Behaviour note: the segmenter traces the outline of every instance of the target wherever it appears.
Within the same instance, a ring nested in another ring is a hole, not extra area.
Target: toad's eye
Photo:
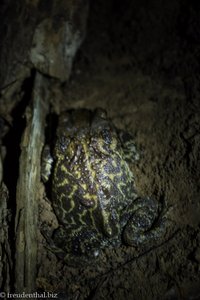
[[[59,149],[61,152],[65,152],[69,144],[69,139],[63,136],[61,136],[58,143],[59,147]]]

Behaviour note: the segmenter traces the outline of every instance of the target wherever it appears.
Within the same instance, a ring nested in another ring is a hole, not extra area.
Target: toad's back
[[[119,235],[120,225],[120,215],[123,209],[126,207],[132,185],[132,176],[128,166],[124,160],[121,145],[114,126],[107,118],[104,111],[100,110],[93,112],[86,110],[78,110],[72,113],[66,113],[61,115],[57,132],[57,138],[54,153],[55,160],[53,178],[53,203],[58,219],[68,230],[70,235],[77,235],[85,227],[90,228],[98,235],[103,235],[109,237]]]

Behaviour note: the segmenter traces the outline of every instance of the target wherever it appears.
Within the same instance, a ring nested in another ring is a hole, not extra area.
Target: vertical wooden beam
[[[26,292],[30,293],[35,291],[36,268],[37,260],[37,245],[38,211],[38,201],[39,197],[38,192],[40,184],[40,175],[41,153],[44,142],[44,132],[46,115],[48,110],[48,84],[45,78],[40,73],[36,73],[31,103],[26,110],[26,126],[21,143],[21,153],[20,160],[19,177],[17,186],[16,203],[17,203],[15,228],[16,232],[16,249],[15,288],[18,293]]]

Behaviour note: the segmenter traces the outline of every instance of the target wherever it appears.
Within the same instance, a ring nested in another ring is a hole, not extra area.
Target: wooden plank
[[[39,197],[38,193],[40,182],[40,174],[41,154],[44,141],[44,132],[46,115],[48,110],[48,85],[47,81],[40,73],[36,73],[35,82],[33,91],[31,104],[26,108],[26,127],[22,138],[21,149],[19,176],[17,187],[16,200],[17,205],[16,214],[15,231],[16,229],[16,262],[15,275],[16,279],[15,286],[16,292],[20,293],[25,292],[30,293],[35,291],[36,268],[37,260],[37,243],[38,209],[38,201]]]

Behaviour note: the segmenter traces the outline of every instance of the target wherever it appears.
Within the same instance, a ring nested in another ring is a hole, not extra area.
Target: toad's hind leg
[[[149,247],[156,246],[163,242],[169,235],[170,230],[172,222],[168,216],[168,211],[166,212],[164,208],[161,208],[158,202],[152,199],[148,198],[137,198],[129,209],[127,213],[130,216],[125,226],[123,233],[123,239],[126,244],[138,248]]]

